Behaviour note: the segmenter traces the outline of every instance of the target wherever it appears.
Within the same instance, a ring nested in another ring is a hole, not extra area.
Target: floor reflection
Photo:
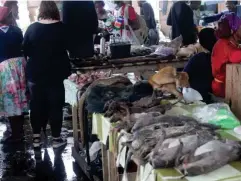
[[[71,148],[73,145],[73,141],[72,136],[68,134],[72,123],[69,121],[64,123],[66,129],[62,132],[68,137],[68,144],[61,156],[55,154],[53,150],[50,146],[49,141],[46,144],[46,148],[44,148],[40,151],[33,151],[31,141],[32,136],[31,134],[31,130],[28,120],[24,127],[26,138],[26,143],[22,144],[8,146],[0,144],[0,180],[3,181],[66,181],[87,181],[87,179],[81,174],[81,170],[77,169],[79,174],[78,173],[78,177],[73,170],[77,170],[72,167],[76,166],[73,159],[71,155]],[[2,139],[6,131],[6,123],[2,121],[0,123],[0,140]],[[51,130],[47,129],[48,135],[50,135],[50,131]]]

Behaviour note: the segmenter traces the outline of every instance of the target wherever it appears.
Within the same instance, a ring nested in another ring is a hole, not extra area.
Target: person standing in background
[[[94,2],[96,11],[97,12],[98,20],[99,22],[104,24],[107,20],[109,15],[111,12],[104,9],[105,5],[104,1],[99,0],[101,1],[96,1]],[[109,41],[110,37],[110,36],[105,28],[99,27],[98,29],[98,33],[102,33],[106,40],[107,41]],[[101,36],[100,36],[97,34],[94,40],[94,44],[100,44],[100,42]]]
[[[98,20],[96,10],[93,1],[63,1],[62,10],[63,16],[62,14],[64,24],[67,24],[69,38],[70,40],[69,55],[71,59],[81,59],[89,57],[92,57],[94,54],[94,42],[93,37],[97,32],[98,34]]]
[[[194,15],[194,24],[197,26],[199,26],[199,24],[201,17],[200,7],[201,5],[201,1],[190,1],[190,6],[193,11]]]
[[[12,18],[10,24],[11,22],[11,25],[15,26],[19,26],[17,25],[17,21],[19,18],[19,14],[18,1],[5,1],[4,6],[4,7],[8,7],[12,14]]]
[[[147,45],[152,46],[150,45],[155,45],[159,43],[159,35],[157,31],[156,26],[155,15],[152,7],[149,3],[144,0],[139,0],[138,3],[141,9],[141,14],[144,18],[146,22],[146,24],[149,30],[148,33],[148,38],[149,40]]]
[[[67,144],[67,140],[60,135],[63,121],[63,108],[65,101],[65,91],[63,81],[65,79],[70,75],[70,63],[67,52],[68,48],[68,34],[65,25],[60,20],[60,16],[59,11],[54,1],[42,1],[39,10],[38,21],[29,26],[25,34],[23,43],[24,51],[24,55],[28,58],[27,63],[26,74],[30,96],[30,119],[33,132],[33,144],[34,148],[40,148],[42,144],[40,133],[43,126],[46,126],[46,120],[50,122],[53,141],[52,143],[54,149],[61,148]]]
[[[116,1],[116,0],[113,2],[117,5],[115,14],[116,20],[115,25],[114,23],[115,28],[120,30],[117,34],[121,35],[123,40],[127,40],[133,43],[138,45],[142,45],[146,43],[148,39],[148,29],[145,21],[142,17],[137,14],[132,6],[128,4],[124,1]]]
[[[203,18],[204,22],[204,24],[212,23],[218,21],[223,15],[231,13],[235,13],[238,17],[237,10],[238,1],[234,1],[226,0],[226,6],[227,10],[222,12],[218,14],[216,14],[212,16],[208,16]],[[239,17],[241,18],[240,15]]]
[[[171,8],[167,19],[167,25],[171,26],[171,28],[172,34],[171,39],[174,39],[179,36],[182,35],[183,41],[183,45],[187,45],[196,43],[197,39],[197,30],[195,24],[194,25],[193,13],[192,9],[188,6],[186,1],[178,1],[174,3]]]
[[[14,13],[9,8],[5,7],[0,7],[0,115],[8,118],[10,124],[11,130],[11,136],[1,141],[4,143],[17,143],[22,141],[24,137],[23,125],[24,123],[24,117],[23,113],[28,111],[28,102],[26,94],[26,86],[25,71],[26,61],[22,53],[22,45],[23,37],[22,32],[17,26],[13,26]]]
[[[105,22],[107,20],[108,16],[108,11],[106,11],[104,7],[105,7],[105,4],[103,0],[99,0],[101,1],[96,1],[94,2],[96,11],[97,12],[98,20],[104,21]]]

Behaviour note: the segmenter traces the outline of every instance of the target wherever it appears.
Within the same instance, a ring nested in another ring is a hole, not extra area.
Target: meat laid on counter
[[[98,72],[92,71],[94,72],[89,72],[84,74],[76,73],[72,74],[68,79],[78,85],[78,89],[79,88],[81,89],[85,84],[90,83],[91,83],[96,80],[101,78],[105,78],[110,76],[110,72]]]

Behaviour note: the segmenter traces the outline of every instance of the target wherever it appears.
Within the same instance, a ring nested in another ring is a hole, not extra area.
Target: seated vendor
[[[95,7],[98,18],[99,21],[103,21],[104,24],[108,18],[108,14],[111,13],[104,9],[105,5],[104,1],[100,0],[102,1],[95,1],[94,4],[95,2]],[[103,34],[106,39],[106,41],[110,41],[109,40],[110,37],[108,32],[103,28],[99,26],[98,31],[98,33],[103,33]],[[100,37],[98,34],[95,38],[94,43],[95,44],[100,44],[101,35]]]
[[[226,68],[226,64],[231,63],[240,63],[241,61],[241,49],[239,44],[241,40],[241,19],[233,13],[234,14],[228,14],[221,18],[222,19],[217,30],[217,36],[218,34],[220,39],[219,39],[215,45],[213,49],[212,58],[211,60],[212,64],[212,71],[214,78],[213,82],[212,83],[212,91],[215,96],[224,98],[225,96],[225,90]],[[230,33],[228,37],[227,36],[227,31],[229,29]],[[223,30],[225,35],[226,36],[219,36],[223,34]]]
[[[189,77],[189,82],[191,87],[199,92],[202,96],[204,101],[208,103],[210,99],[209,91],[210,93],[211,91],[211,87],[213,78],[212,74],[211,61],[211,54],[214,44],[216,43],[215,30],[211,28],[205,28],[200,31],[199,36],[198,34],[200,44],[204,49],[206,51],[197,54],[195,55],[189,60],[187,65],[185,66],[184,71],[188,73]]]

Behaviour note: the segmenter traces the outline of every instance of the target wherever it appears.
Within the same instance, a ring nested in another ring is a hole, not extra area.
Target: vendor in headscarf
[[[214,79],[212,83],[212,91],[215,96],[224,98],[225,96],[225,90],[226,68],[226,64],[231,63],[240,63],[241,61],[241,49],[239,44],[241,40],[241,19],[238,17],[233,13],[225,15],[221,18],[217,32],[218,37],[220,38],[215,45],[213,49],[212,58],[212,71]]]
[[[211,53],[214,46],[216,42],[215,31],[214,29],[210,28],[205,28],[200,31],[200,32],[198,36],[199,38],[200,45],[204,48],[204,52],[199,53],[195,55],[191,58],[190,59],[184,69],[184,72],[187,72],[189,76],[189,82],[191,87],[199,92],[202,96],[204,101],[207,103],[210,101],[210,94],[208,93],[212,92],[212,88],[211,87],[213,79],[212,73],[211,60]]]
[[[10,124],[12,132],[12,136],[3,141],[6,143],[13,142],[15,143],[21,141],[23,138],[23,128],[24,118],[23,113],[28,111],[28,107],[26,93],[26,86],[25,71],[26,61],[22,53],[22,44],[23,38],[22,31],[17,27],[12,25],[12,21],[14,17],[13,12],[9,8],[5,7],[0,7],[0,117],[8,117]]]

